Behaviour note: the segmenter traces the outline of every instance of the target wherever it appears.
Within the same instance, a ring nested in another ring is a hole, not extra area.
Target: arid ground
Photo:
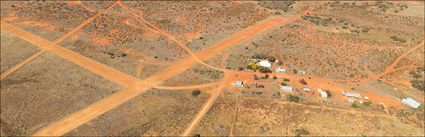
[[[424,109],[425,94],[424,37],[424,1],[122,1],[1,1],[1,119],[0,129],[1,136],[217,136],[416,136],[425,136]],[[405,98],[411,98],[421,104],[416,108],[412,108],[401,102]],[[348,97],[343,92],[358,93],[359,97]],[[272,66],[262,65],[265,61]]]

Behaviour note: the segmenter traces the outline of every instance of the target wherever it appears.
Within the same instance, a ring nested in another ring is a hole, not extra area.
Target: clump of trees
[[[270,68],[264,67],[259,66],[259,71],[262,73],[271,73],[272,72]]]
[[[196,89],[192,91],[192,96],[196,97],[201,94],[201,91],[198,89]]]
[[[417,79],[413,79],[415,80],[411,80],[410,83],[413,85],[411,86],[421,91],[425,92],[425,81]]]
[[[270,68],[259,66],[255,63],[253,63],[249,65],[245,68],[250,69],[254,71],[258,70],[262,73],[271,73],[272,72]]]
[[[420,67],[415,70],[410,71],[409,74],[410,74],[413,79],[414,77],[414,79],[410,81],[410,82],[412,86],[413,87],[421,91],[425,92],[425,81],[421,78],[423,77],[422,75],[422,71],[425,71],[425,69],[422,67]]]
[[[275,62],[276,58],[275,57],[263,54],[256,54],[251,57],[254,59],[266,59],[270,62]]]

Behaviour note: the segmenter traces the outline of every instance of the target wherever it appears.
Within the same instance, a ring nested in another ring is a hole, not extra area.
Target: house
[[[244,85],[242,81],[236,81],[235,84],[235,86],[240,87],[244,87]]]
[[[364,96],[364,99],[366,100],[370,99],[366,96]]]
[[[305,75],[307,73],[305,71],[301,70],[299,70],[298,73]]]
[[[271,63],[267,60],[262,60],[257,64],[260,66],[270,68],[271,67]]]
[[[275,69],[275,72],[280,73],[285,73],[287,71],[284,69],[282,69],[279,67]]]
[[[408,106],[416,109],[417,108],[422,104],[418,102],[409,97],[407,98],[405,98],[401,100],[401,104],[402,103]]]
[[[360,94],[356,93],[342,91],[342,94],[345,96],[349,97],[360,98],[361,97]]]
[[[308,88],[303,88],[303,91],[308,92],[312,91]]]
[[[327,92],[323,91],[319,91],[321,97],[323,98],[327,98],[328,97]]]
[[[281,86],[281,90],[284,91],[286,91],[291,92],[293,88],[290,86]]]

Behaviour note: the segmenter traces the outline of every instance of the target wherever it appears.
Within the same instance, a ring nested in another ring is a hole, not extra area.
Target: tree
[[[300,97],[299,99],[299,97],[294,95],[288,94],[288,96],[286,96],[286,99],[291,102],[297,102],[295,103],[299,102]]]
[[[269,68],[265,67],[259,67],[259,71],[262,73],[271,73],[272,72]]]
[[[293,69],[293,73],[296,74],[297,74],[298,71],[295,69]]]
[[[250,69],[255,71],[259,68],[258,67],[256,63],[253,63],[249,65],[248,64],[247,69]]]
[[[289,82],[290,80],[291,79],[285,78],[284,77],[283,81]]]
[[[267,73],[264,77],[266,79],[268,79],[270,77]]]
[[[307,82],[303,79],[302,78],[299,82],[305,85],[307,85]]]
[[[276,60],[276,58],[272,56],[268,56],[267,58],[269,62],[275,62]]]
[[[425,93],[425,81],[416,79],[415,80],[411,80],[410,82],[412,86],[413,87],[421,91],[424,91]]]
[[[274,75],[273,74],[273,79],[277,79],[278,78]]]
[[[198,89],[196,89],[192,91],[192,96],[193,96],[197,97],[200,93],[201,95],[201,91]]]

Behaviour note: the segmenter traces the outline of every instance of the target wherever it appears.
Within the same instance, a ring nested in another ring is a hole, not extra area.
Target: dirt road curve
[[[376,77],[380,77],[385,75],[390,72],[394,69],[396,65],[398,65],[401,60],[402,59],[408,55],[412,52],[415,51],[424,45],[424,41],[421,42],[421,43],[414,47],[410,49],[395,59],[391,65],[386,68],[384,72],[383,72],[379,75]]]
[[[93,119],[133,98],[147,90],[153,87],[187,69],[191,67],[197,63],[195,59],[191,58],[187,58],[186,60],[180,61],[142,81],[139,81],[135,86],[109,96],[81,110],[76,112],[65,118],[56,122],[52,123],[34,135],[39,136],[60,136],[92,119]],[[232,36],[228,39],[216,44],[202,52],[201,52],[196,55],[202,59],[206,59],[216,54],[220,53],[226,49],[231,47],[261,32],[263,32],[283,23],[287,20],[280,18],[272,18],[254,26],[246,29],[240,33]],[[118,75],[116,76],[111,76],[111,79],[114,79],[116,81],[122,77]],[[72,54],[70,53],[60,53],[63,54]]]
[[[61,46],[44,39],[25,31],[21,29],[4,22],[1,22],[1,29],[5,30],[13,34],[18,37],[23,39],[50,52],[54,53],[59,56],[76,64],[103,77],[109,80],[124,86],[129,85],[138,80],[134,77],[119,71],[86,57]]]

